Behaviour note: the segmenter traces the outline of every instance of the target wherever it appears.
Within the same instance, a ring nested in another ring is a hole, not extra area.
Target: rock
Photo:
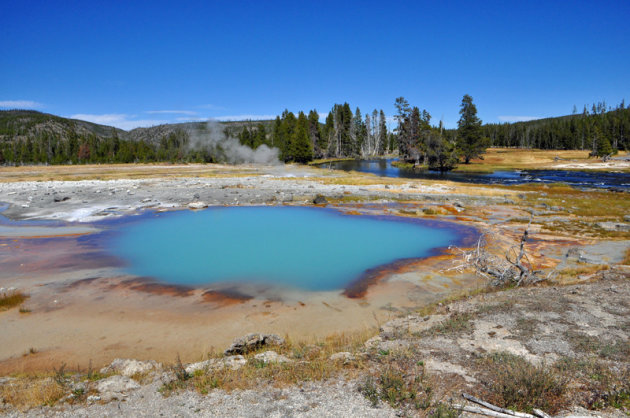
[[[168,385],[173,382],[177,380],[177,378],[176,374],[172,371],[167,371],[169,372],[163,372],[159,377],[160,382],[164,385]]]
[[[356,358],[349,352],[339,352],[331,355],[329,358],[332,361],[341,361],[344,363],[351,362],[349,361],[354,361]]]
[[[321,195],[317,195],[314,199],[313,202],[314,204],[319,205],[321,204],[322,205],[328,204],[328,202],[325,196]]]
[[[255,355],[254,358],[265,363],[286,363],[292,361],[288,357],[279,354],[274,351],[266,351]]]
[[[247,360],[241,355],[232,355],[224,358],[216,359],[211,359],[204,361],[190,364],[186,366],[185,370],[188,374],[192,374],[199,370],[220,370],[226,368],[237,370],[247,363]]]
[[[77,392],[84,393],[87,391],[87,387],[85,383],[83,382],[77,382],[71,384],[71,389],[73,392]]]
[[[630,222],[630,215],[624,215],[624,218],[623,218],[625,222]]]
[[[383,341],[381,337],[377,335],[367,340],[364,344],[364,346],[368,349],[373,349],[377,348],[382,341]]]
[[[453,204],[454,207],[460,208],[464,208],[463,204],[462,203],[458,201],[454,201]]]
[[[625,232],[630,231],[630,224],[628,223],[612,222],[597,222],[595,225],[607,231],[621,231]]]
[[[64,196],[66,197],[56,197],[54,198],[54,202],[58,203],[59,202],[64,202],[70,200],[70,197]]]
[[[101,374],[116,373],[129,377],[139,373],[145,373],[153,369],[157,369],[162,367],[162,365],[152,360],[150,361],[140,361],[133,359],[122,359],[116,358],[110,365],[105,367],[100,370]]]
[[[559,206],[551,206],[551,210],[554,211],[558,212],[566,210],[563,207]]]
[[[134,380],[126,376],[116,375],[105,379],[98,381],[96,385],[96,390],[100,393],[121,393],[127,391],[139,389],[140,385]]]
[[[233,355],[235,356],[230,356],[223,359],[222,360],[224,367],[227,367],[233,370],[237,370],[247,363],[247,361],[243,356],[239,355]],[[284,344],[284,339],[283,342]]]
[[[208,205],[206,202],[200,201],[189,202],[188,207],[191,209],[203,209],[208,207]]]
[[[225,350],[224,355],[245,354],[269,345],[283,345],[286,341],[281,337],[274,334],[269,334],[251,333],[234,340],[229,348]]]
[[[91,395],[87,397],[87,402],[89,403],[96,402],[101,400],[101,397],[96,395]]]
[[[208,360],[189,364],[185,368],[186,373],[190,375],[194,374],[197,371],[202,370],[202,371],[214,369],[217,362],[217,360],[215,359],[210,359]]]

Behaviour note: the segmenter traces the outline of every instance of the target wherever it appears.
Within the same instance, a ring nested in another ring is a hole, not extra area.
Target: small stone
[[[115,375],[97,382],[96,389],[99,392],[103,394],[109,392],[114,393],[118,393],[138,389],[140,388],[140,385],[134,380],[126,376]]]
[[[597,222],[595,225],[602,229],[603,229],[607,231],[621,231],[625,232],[630,231],[630,224],[626,223],[614,222]]]
[[[325,196],[321,195],[318,195],[314,198],[313,202],[314,204],[319,205],[323,205],[328,204],[328,202]]]
[[[356,359],[354,355],[353,355],[349,352],[339,352],[331,355],[329,359],[332,361],[342,361],[343,363],[347,363]]]
[[[89,403],[96,402],[101,400],[101,397],[96,395],[91,395],[87,397],[87,402]]]
[[[268,345],[283,345],[285,342],[283,338],[274,334],[268,334],[252,333],[236,339],[232,342],[231,346],[226,349],[224,353],[226,355],[241,354],[245,354],[249,352],[254,351]]]
[[[162,367],[162,365],[152,360],[150,361],[140,361],[133,359],[124,359],[116,358],[110,365],[105,367],[100,370],[101,374],[116,373],[129,377],[139,373],[145,373],[153,369],[157,369]]]
[[[288,357],[279,354],[274,351],[266,351],[255,355],[254,358],[265,363],[286,363],[292,361]]]
[[[187,206],[191,209],[203,209],[208,207],[208,205],[206,202],[200,201],[196,201],[194,202],[190,202]]]
[[[177,380],[177,377],[173,371],[169,371],[167,372],[163,372],[159,377],[160,382],[164,385],[168,385],[173,382]],[[186,369],[187,373],[188,373],[188,369]],[[191,373],[193,372],[189,373],[189,374],[193,374]]]
[[[200,370],[204,371],[209,370],[220,370],[226,368],[233,370],[237,370],[247,363],[247,360],[241,355],[235,355],[229,356],[219,359],[211,359],[200,362],[189,364],[185,369],[186,373],[192,374]]]

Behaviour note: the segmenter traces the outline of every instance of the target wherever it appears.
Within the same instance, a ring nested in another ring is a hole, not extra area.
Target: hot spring
[[[218,283],[247,283],[313,290],[331,290],[342,289],[371,271],[401,260],[426,257],[461,239],[462,233],[455,224],[385,216],[365,216],[347,215],[333,209],[292,207],[220,207],[207,210],[158,213],[124,226],[109,239],[108,251],[125,261],[127,273],[139,276],[149,276],[166,283],[196,286]]]

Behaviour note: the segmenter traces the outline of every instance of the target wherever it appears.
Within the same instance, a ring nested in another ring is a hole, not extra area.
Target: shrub
[[[13,289],[4,290],[6,289],[0,289],[0,311],[7,310],[19,305],[23,303],[28,297],[28,296],[21,292]]]

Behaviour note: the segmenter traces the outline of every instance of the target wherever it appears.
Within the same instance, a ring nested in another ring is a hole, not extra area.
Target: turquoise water
[[[417,221],[394,220],[396,218],[345,215],[331,209],[288,207],[229,207],[203,210],[163,213],[124,227],[109,241],[109,250],[127,262],[129,273],[140,276],[150,276],[169,283],[189,285],[199,285],[222,282],[238,282],[268,284],[312,290],[326,290],[341,289],[364,274],[367,270],[402,259],[428,256],[437,247],[444,247],[456,240],[458,235],[454,229],[432,227]]]

